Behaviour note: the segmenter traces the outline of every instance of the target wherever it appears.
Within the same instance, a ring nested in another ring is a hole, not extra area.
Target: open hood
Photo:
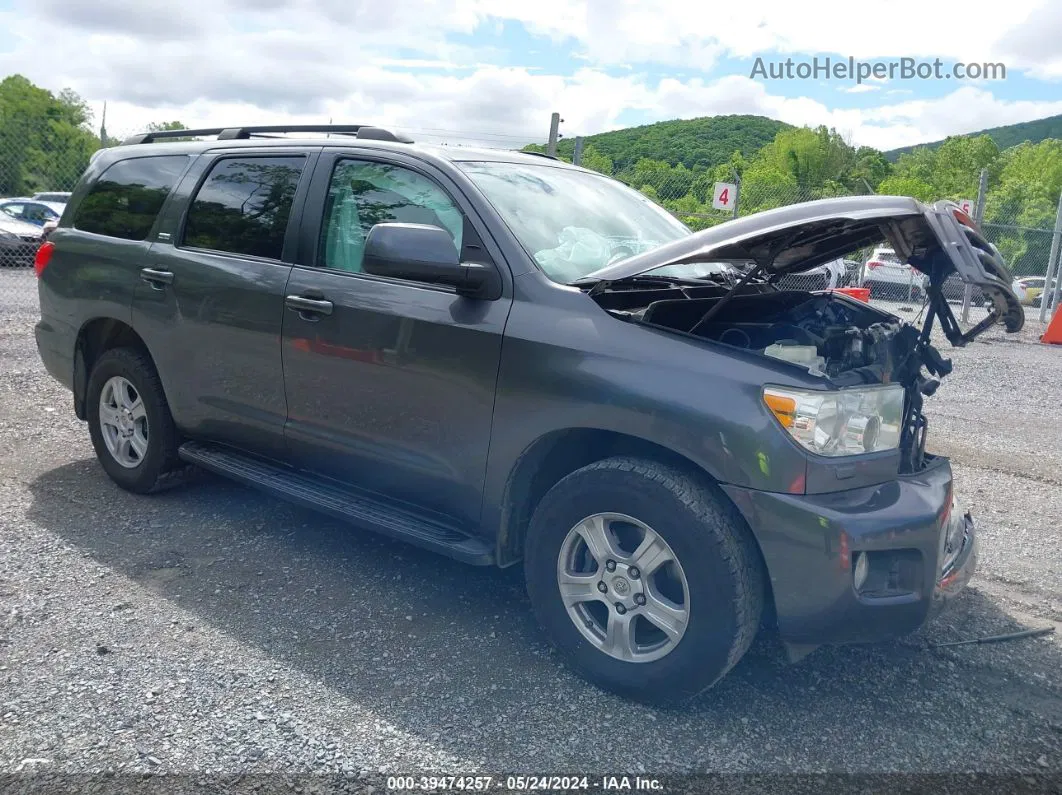
[[[1012,289],[1013,278],[996,248],[981,235],[973,221],[953,202],[943,201],[928,205],[909,197],[872,195],[818,200],[769,210],[717,225],[607,266],[579,280],[580,284],[611,282],[646,274],[665,266],[710,261],[751,261],[756,264],[743,281],[757,275],[768,277],[806,271],[867,246],[887,242],[911,266],[929,276],[930,302],[951,344],[961,346],[998,321],[1011,333],[1022,329],[1025,314]],[[953,272],[964,282],[978,287],[991,305],[988,317],[971,330],[963,334],[940,288]]]

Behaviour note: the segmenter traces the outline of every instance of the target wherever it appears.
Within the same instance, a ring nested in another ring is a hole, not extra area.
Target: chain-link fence
[[[0,240],[0,310],[26,302],[35,309],[36,291],[32,273],[34,255],[95,150],[100,147],[100,138],[84,129],[52,120],[12,131],[0,127]],[[616,177],[661,205],[695,231],[764,210],[822,198],[871,193],[870,184],[860,180],[855,188],[828,180],[823,184],[802,184],[797,177],[749,168],[741,174],[725,167],[700,171],[642,157],[635,164],[623,166],[593,161],[580,163]],[[834,261],[778,280],[779,288],[811,290],[858,288],[868,291],[871,302],[913,320],[926,304],[926,279],[896,257],[895,252],[883,245],[846,253]],[[1049,263],[1057,233],[1050,228],[1019,224],[1019,205],[997,207],[984,219],[985,197],[981,195],[975,210],[987,239],[997,247],[1013,270],[1029,321],[1038,319],[1048,283]],[[968,291],[954,275],[945,286],[944,293],[964,327],[972,326],[984,318],[987,304],[977,289]],[[106,145],[114,145],[121,139],[106,137]]]
[[[52,101],[46,109],[32,105],[39,112],[36,116],[28,111],[31,105],[23,107],[23,112],[0,111],[0,322],[18,313],[36,311],[37,291],[32,267],[35,255],[45,236],[49,222],[54,223],[62,212],[68,195],[88,163],[92,152],[100,147],[100,139],[84,127],[80,109],[70,104]],[[9,101],[13,90],[23,100],[42,100],[43,95],[27,84],[21,88],[7,80]]]

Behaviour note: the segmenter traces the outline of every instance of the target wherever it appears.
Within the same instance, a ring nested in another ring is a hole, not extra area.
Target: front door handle
[[[304,319],[317,319],[308,317],[306,315],[331,315],[333,308],[333,302],[325,300],[309,298],[302,296],[290,295],[285,298],[286,307],[299,312]]]
[[[153,288],[161,290],[166,285],[172,284],[174,279],[174,274],[168,271],[151,268],[142,268],[140,272],[141,279],[151,284]]]

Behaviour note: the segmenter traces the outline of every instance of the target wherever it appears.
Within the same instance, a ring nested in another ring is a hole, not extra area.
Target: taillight
[[[872,260],[867,262],[867,267],[872,270],[884,264],[879,261]]]
[[[34,261],[34,271],[39,278],[49,263],[55,248],[55,243],[46,240],[37,250]]]
[[[953,212],[954,216],[958,222],[976,231],[979,231],[977,225],[971,217],[967,213],[960,209],[955,209]]]

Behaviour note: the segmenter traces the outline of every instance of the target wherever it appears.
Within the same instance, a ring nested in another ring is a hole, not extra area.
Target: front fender
[[[769,491],[803,491],[808,461],[777,425],[760,400],[766,370],[761,364],[713,350],[708,343],[613,318],[583,294],[576,294],[573,308],[514,303],[503,343],[492,432],[484,489],[483,525],[487,529],[498,526],[502,516],[506,485],[518,459],[539,439],[569,429],[590,429],[635,437],[664,448],[690,460],[718,482]]]

